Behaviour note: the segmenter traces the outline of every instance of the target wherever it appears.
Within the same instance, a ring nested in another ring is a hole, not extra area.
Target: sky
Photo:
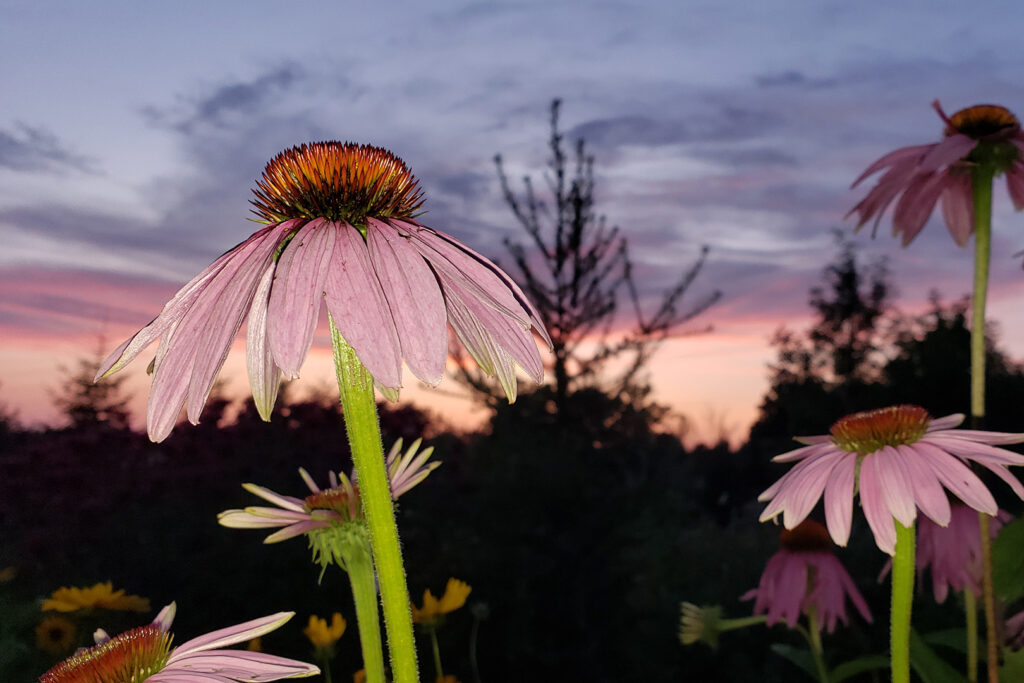
[[[265,163],[281,150],[306,141],[341,139],[387,147],[407,161],[426,192],[425,222],[500,260],[503,239],[521,237],[497,183],[492,157],[500,152],[511,179],[529,175],[543,187],[550,101],[560,97],[566,139],[584,138],[595,158],[597,210],[627,235],[644,296],[653,301],[708,245],[708,266],[692,289],[693,299],[720,288],[724,299],[694,324],[713,331],[670,340],[649,368],[656,398],[688,417],[695,434],[742,434],[765,390],[770,336],[781,324],[799,328],[809,322],[808,293],[835,252],[831,229],[853,230],[844,216],[867,190],[848,187],[868,164],[892,148],[936,141],[943,126],[929,104],[938,97],[948,112],[986,101],[1024,112],[1024,54],[1018,41],[1024,6],[1010,1],[976,5],[930,2],[630,2],[231,3],[25,2],[0,0],[0,241],[0,399],[28,425],[54,422],[51,394],[61,380],[58,367],[115,345],[149,321],[172,293],[214,258],[252,233],[248,200]],[[876,239],[861,234],[864,257],[888,256],[902,308],[921,311],[932,287],[952,300],[970,290],[971,253],[954,245],[937,215],[910,248],[902,250],[883,225]],[[991,313],[1012,356],[1024,357],[1024,323],[1017,303],[1024,292],[1022,221],[999,186],[995,202]],[[449,381],[437,392],[412,386],[405,396],[460,425],[476,420]],[[321,333],[299,384],[322,387],[330,380],[329,339]],[[232,393],[244,395],[244,363],[240,346],[225,366]],[[148,392],[144,361],[125,371],[139,406]]]

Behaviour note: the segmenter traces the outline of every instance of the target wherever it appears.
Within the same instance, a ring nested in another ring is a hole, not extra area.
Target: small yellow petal
[[[446,586],[445,592],[440,601],[439,610],[441,614],[448,613],[460,608],[465,604],[466,600],[472,589],[467,583],[454,578],[450,578]]]

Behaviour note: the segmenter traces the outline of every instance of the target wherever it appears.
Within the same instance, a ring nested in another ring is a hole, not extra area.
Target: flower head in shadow
[[[445,373],[449,324],[483,371],[497,376],[510,401],[516,396],[516,366],[540,383],[544,371],[531,329],[552,345],[537,311],[512,279],[489,260],[452,237],[417,221],[423,198],[417,181],[403,161],[384,149],[351,143],[321,142],[302,145],[282,152],[267,165],[255,191],[254,212],[266,225],[218,259],[177,292],[157,318],[117,348],[100,367],[97,378],[120,370],[159,337],[147,415],[149,437],[158,442],[168,436],[183,405],[187,404],[187,419],[196,423],[236,335],[247,316],[247,369],[255,404],[262,418],[269,420],[282,376],[296,378],[311,346],[323,303],[343,336],[386,395],[394,395],[402,384],[402,360],[421,381],[435,386]]]
[[[780,535],[780,550],[769,559],[758,586],[742,596],[743,600],[755,599],[754,614],[767,614],[767,624],[771,626],[783,620],[791,629],[796,626],[801,614],[812,614],[827,631],[832,632],[838,621],[848,624],[845,602],[847,597],[865,620],[871,623],[872,619],[868,606],[853,581],[832,551],[833,545],[824,526],[812,520],[806,520],[792,530],[784,529]]]
[[[462,607],[465,603],[472,589],[466,582],[453,578],[449,578],[444,592],[440,599],[436,598],[429,589],[424,591],[422,606],[411,605],[413,622],[424,625],[436,625],[440,617]]]
[[[941,201],[944,220],[955,241],[963,247],[973,231],[972,169],[980,165],[990,165],[995,173],[1005,173],[1010,197],[1018,211],[1024,208],[1024,133],[1017,118],[1006,108],[995,105],[975,105],[947,117],[937,100],[932,104],[946,125],[943,139],[936,143],[900,148],[878,159],[853,183],[854,188],[869,177],[884,170],[876,185],[849,213],[858,215],[858,229],[874,218],[876,228],[887,208],[896,200],[893,216],[893,235],[901,235],[904,246],[910,243],[924,227],[936,204]]]

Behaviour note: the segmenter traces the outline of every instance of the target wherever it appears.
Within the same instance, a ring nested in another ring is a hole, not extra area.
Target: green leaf
[[[792,663],[806,672],[811,678],[816,680],[818,677],[817,670],[812,655],[807,651],[782,643],[774,643],[769,647],[772,651],[788,660]]]
[[[910,654],[911,666],[920,677],[924,683],[963,683],[967,680],[962,674],[938,656],[918,633],[912,629],[910,636]]]
[[[966,629],[962,628],[951,628],[920,635],[924,641],[933,646],[940,646],[953,649],[961,653],[966,653],[967,648],[966,639]]]
[[[879,655],[866,655],[856,659],[845,662],[839,665],[830,673],[829,677],[830,683],[838,683],[858,674],[877,669],[889,668],[890,662],[887,656]]]
[[[1000,668],[1000,680],[1005,681],[1020,681],[1024,680],[1024,650],[1014,651],[1006,650],[1003,664]]]
[[[992,551],[993,557],[993,579],[994,587],[997,597],[1004,602],[1011,602],[1024,596],[1024,517],[1003,527],[993,543]]]

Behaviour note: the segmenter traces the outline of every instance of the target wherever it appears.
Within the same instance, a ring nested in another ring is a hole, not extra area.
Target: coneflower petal
[[[187,655],[247,641],[273,631],[291,619],[293,612],[281,612],[215,631],[186,642],[174,650],[169,658],[168,663],[176,661]]]
[[[949,174],[945,181],[945,186],[941,196],[943,215],[948,228],[956,243],[962,247],[966,245],[974,228],[973,215],[973,198],[970,178],[966,175],[954,174]]]
[[[268,306],[269,327],[268,340],[276,363],[287,377],[295,378],[310,349],[323,299],[324,286],[334,247],[335,231],[322,219],[314,219],[305,225],[285,248],[279,259]]]
[[[447,354],[446,318],[443,298],[436,277],[419,253],[390,225],[371,218],[367,220],[367,242],[372,263],[379,278],[398,332],[404,359],[415,376],[432,386],[438,384],[443,376]]]
[[[374,270],[366,244],[356,228],[344,223],[334,225],[337,237],[333,260],[326,281],[326,301],[328,309],[340,333],[372,375],[381,385],[393,388],[401,387],[401,347],[387,300]]]
[[[281,371],[274,360],[268,341],[268,307],[270,292],[277,264],[273,264],[265,270],[256,290],[248,317],[246,338],[247,344],[246,358],[249,382],[257,412],[264,421],[269,421],[277,398],[281,379]]]
[[[950,507],[947,496],[939,480],[922,455],[911,446],[900,445],[896,447],[906,466],[913,489],[913,494],[917,505],[925,515],[937,524],[943,527],[950,522]]]
[[[826,525],[833,540],[837,545],[846,546],[849,540],[852,524],[853,500],[856,468],[857,463],[855,458],[844,458],[834,467],[829,476],[824,492],[824,502],[826,518]]]

